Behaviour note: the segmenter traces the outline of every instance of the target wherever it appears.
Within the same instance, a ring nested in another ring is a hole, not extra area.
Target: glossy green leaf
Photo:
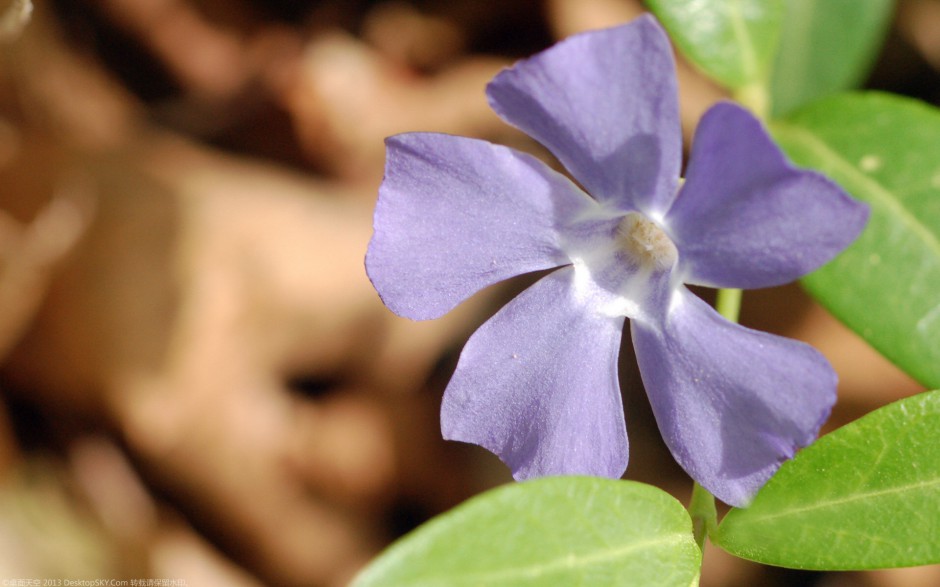
[[[874,61],[888,28],[894,7],[894,0],[787,0],[779,46],[771,80],[772,111],[776,115],[784,114],[813,100],[835,92],[853,88],[863,81]]]
[[[807,289],[835,315],[896,364],[930,388],[940,388],[940,111],[916,101],[886,94],[870,93],[835,96],[817,102],[785,121],[772,126],[773,133],[796,164],[819,169],[871,207],[871,218],[861,237],[834,261],[802,280]]]
[[[648,0],[647,4],[660,20],[684,55],[706,74],[729,88],[738,89],[765,84],[769,77],[770,66],[775,55],[783,16],[783,0]]]
[[[383,552],[353,583],[353,587],[436,586],[444,587],[483,586],[649,585],[687,587],[697,580],[701,554],[693,539],[690,516],[676,500],[658,488],[634,482],[581,477],[557,477],[504,486],[477,497],[418,528]]]
[[[870,569],[940,563],[940,390],[902,400],[874,412],[818,440],[782,466],[776,475],[762,488],[749,508],[730,510],[711,539],[733,555],[769,564],[806,569]]]

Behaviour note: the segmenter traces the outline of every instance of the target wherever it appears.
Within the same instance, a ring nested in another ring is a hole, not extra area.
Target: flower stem
[[[740,88],[734,94],[734,99],[747,108],[759,119],[766,121],[770,112],[770,98],[767,83],[757,82]]]
[[[716,301],[716,309],[723,317],[732,322],[737,322],[739,317],[742,295],[742,290],[738,289],[719,289]]]
[[[691,500],[688,508],[693,522],[693,532],[694,538],[700,549],[704,551],[706,536],[713,531],[717,524],[717,513],[714,498],[711,493],[696,482],[693,484],[693,490]]]
[[[717,525],[717,513],[714,498],[710,492],[696,482],[694,482],[692,495],[688,509],[693,522],[693,533],[697,544],[704,551],[706,537]],[[717,294],[716,309],[722,316],[732,322],[737,322],[739,317],[742,298],[742,289],[720,289]]]

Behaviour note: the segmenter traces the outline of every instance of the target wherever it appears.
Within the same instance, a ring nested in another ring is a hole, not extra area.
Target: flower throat
[[[657,224],[638,213],[632,212],[625,216],[618,226],[617,237],[619,243],[641,267],[660,271],[668,269],[675,265],[678,259],[678,252],[676,246],[665,232]]]

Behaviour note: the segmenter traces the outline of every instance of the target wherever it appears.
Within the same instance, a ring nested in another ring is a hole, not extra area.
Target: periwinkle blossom
[[[482,288],[520,274],[554,268],[495,314],[467,342],[443,399],[441,419],[445,438],[478,444],[497,454],[520,480],[544,475],[583,474],[619,478],[627,466],[628,442],[616,368],[626,317],[644,384],[663,438],[677,461],[691,477],[726,503],[743,506],[783,462],[814,439],[835,400],[836,376],[825,359],[809,345],[731,324],[687,289],[684,283],[719,288],[761,288],[787,283],[819,267],[854,240],[866,222],[868,210],[820,174],[792,167],[755,117],[733,103],[719,103],[703,115],[694,139],[684,181],[680,188],[681,140],[674,61],[665,32],[649,15],[619,27],[576,35],[498,74],[486,89],[492,107],[504,120],[529,134],[552,152],[579,184],[530,155],[480,140],[432,133],[403,134],[388,139],[386,173],[379,194],[365,266],[385,305],[399,315],[418,320],[437,318]]]

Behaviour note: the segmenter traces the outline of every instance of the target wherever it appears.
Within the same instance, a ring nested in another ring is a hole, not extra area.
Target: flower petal
[[[818,173],[793,167],[756,119],[744,109],[730,103],[721,103],[710,109],[700,121],[693,144],[685,183],[664,221],[678,248],[686,282],[714,287],[759,288],[787,283],[814,270],[835,256],[859,235],[868,217],[868,206],[851,198],[837,185]]]
[[[411,133],[388,138],[386,170],[374,216],[374,232],[366,257],[366,271],[385,304],[395,313],[414,319],[437,318],[480,289],[515,275],[559,266],[570,262],[560,247],[564,226],[597,204],[565,177],[534,158],[508,148],[473,139],[430,133]]]
[[[575,35],[497,75],[487,88],[491,106],[505,120],[521,129],[550,149],[590,194],[602,201],[610,201],[622,211],[638,209],[648,213],[664,213],[674,197],[681,160],[681,142],[674,60],[669,41],[659,24],[650,16],[643,16],[624,26]]]
[[[567,266],[541,279],[498,312],[471,337],[464,349],[444,397],[441,414],[444,438],[479,444],[497,455],[509,466],[518,480],[547,475],[582,474],[619,478],[627,466],[628,446],[617,372],[617,363],[624,319],[592,312],[593,303],[604,295],[601,289],[586,297],[574,292],[575,268]]]
[[[662,435],[677,461],[689,475],[720,499],[734,506],[745,506],[761,486],[794,451],[812,442],[835,401],[836,377],[825,358],[806,344],[741,327],[726,320],[684,287],[677,290],[665,322],[658,326],[635,320],[630,325],[642,378]]]

